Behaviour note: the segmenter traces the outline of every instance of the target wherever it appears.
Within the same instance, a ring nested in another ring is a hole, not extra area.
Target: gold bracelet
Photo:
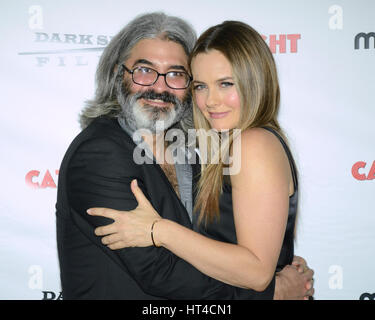
[[[155,248],[156,247],[160,247],[161,246],[157,246],[155,243],[153,235],[153,230],[155,223],[161,220],[162,219],[158,219],[156,220],[152,223],[151,230],[151,236],[152,242]]]

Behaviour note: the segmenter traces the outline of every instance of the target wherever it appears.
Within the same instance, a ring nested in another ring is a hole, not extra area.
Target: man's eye
[[[171,77],[176,78],[185,77],[186,74],[184,72],[174,71],[170,71],[172,72],[168,72],[168,76]]]
[[[153,70],[147,67],[139,67],[136,69],[137,71],[138,72],[147,74],[145,73],[151,73],[152,71]]]

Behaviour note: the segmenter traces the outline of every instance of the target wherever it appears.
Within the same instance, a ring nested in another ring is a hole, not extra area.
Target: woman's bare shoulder
[[[250,128],[241,132],[241,154],[246,157],[251,156],[261,155],[266,156],[270,153],[276,156],[285,152],[278,138],[271,132],[263,128]]]
[[[241,148],[237,148],[236,153],[241,159],[241,168],[239,172],[246,174],[251,172],[253,176],[255,173],[264,174],[266,172],[273,172],[279,170],[288,170],[288,161],[283,147],[278,138],[271,132],[262,128],[250,128],[241,132],[241,142],[240,144]]]

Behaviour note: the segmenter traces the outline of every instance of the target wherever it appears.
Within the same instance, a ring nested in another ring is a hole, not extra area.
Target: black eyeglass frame
[[[158,81],[159,77],[159,76],[163,76],[165,84],[170,88],[176,90],[183,90],[187,89],[190,85],[193,79],[193,77],[189,75],[186,71],[178,71],[178,72],[182,72],[186,74],[188,77],[188,82],[186,86],[182,88],[176,88],[172,87],[167,83],[167,79],[166,78],[167,74],[172,72],[176,72],[177,71],[170,71],[166,73],[160,73],[156,70],[152,68],[148,67],[147,68],[155,72],[156,72],[157,76],[154,82],[151,84],[146,85],[144,84],[139,83],[134,80],[134,72],[137,68],[138,69],[143,67],[137,67],[132,70],[128,69],[123,63],[122,66],[128,73],[132,75],[132,81],[136,84],[144,86],[151,86],[155,84]]]

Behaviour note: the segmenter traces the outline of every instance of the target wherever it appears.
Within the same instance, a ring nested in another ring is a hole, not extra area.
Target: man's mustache
[[[178,102],[178,98],[172,94],[166,91],[161,93],[158,93],[153,90],[150,90],[143,92],[138,95],[137,100],[142,99],[160,100],[167,103],[171,103],[175,104]]]

